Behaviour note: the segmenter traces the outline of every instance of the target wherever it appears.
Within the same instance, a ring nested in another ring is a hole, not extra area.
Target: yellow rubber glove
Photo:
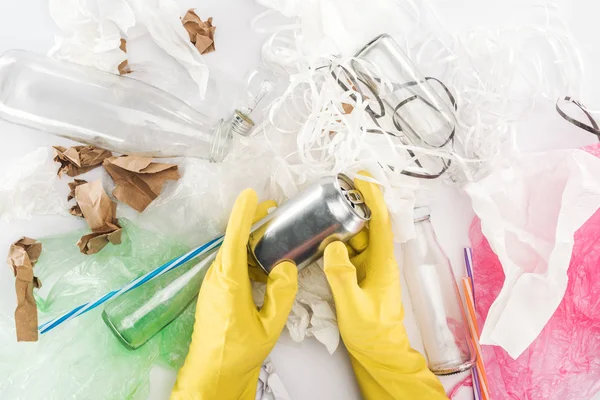
[[[341,242],[333,242],[326,248],[324,258],[324,270],[333,293],[340,333],[350,355],[353,368],[364,398],[380,400],[387,399],[435,400],[447,398],[443,387],[437,377],[428,370],[424,356],[411,348],[403,323],[404,313],[401,297],[400,272],[394,256],[393,237],[390,218],[381,191],[376,185],[357,178],[354,184],[362,193],[372,213],[368,233],[356,236],[350,243],[353,255],[351,260],[347,247]]]
[[[205,399],[209,400],[254,399],[261,365],[276,343],[285,324],[297,291],[297,269],[293,263],[285,262],[275,267],[269,274],[264,304],[260,312],[256,307],[252,297],[248,272],[247,245],[251,227],[257,208],[257,197],[254,191],[247,189],[237,199],[230,217],[223,244],[213,264],[207,273],[198,297],[195,324],[188,356],[178,374],[177,380],[170,399]]]

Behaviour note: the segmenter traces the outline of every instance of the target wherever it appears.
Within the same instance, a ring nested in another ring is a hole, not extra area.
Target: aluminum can
[[[306,188],[257,224],[250,235],[248,246],[250,255],[267,274],[278,264],[284,261],[293,261],[300,270],[321,257],[327,245],[334,241],[346,242],[363,229],[371,214],[361,194],[355,187],[351,179],[342,173],[336,176],[326,177]]]

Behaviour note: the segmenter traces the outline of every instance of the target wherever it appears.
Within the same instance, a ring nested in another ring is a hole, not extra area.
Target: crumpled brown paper
[[[121,228],[116,217],[116,204],[109,198],[104,189],[100,180],[92,182],[80,184],[74,187],[75,199],[83,216],[93,232],[83,236],[77,243],[82,253],[87,254],[93,254],[99,252],[107,243],[117,244],[121,244]]]
[[[42,251],[42,244],[36,240],[25,237],[23,237],[11,245],[8,256],[7,263],[12,267],[13,273],[16,278],[15,283],[15,287],[17,299],[17,306],[15,312],[15,318],[17,341],[38,341],[38,332],[37,328],[38,324],[37,306],[33,294],[33,288],[41,288],[41,283],[38,278],[33,275],[33,267],[37,261]]]
[[[58,171],[58,175],[61,176],[65,173],[69,176],[73,177],[82,174],[95,168],[101,165],[104,159],[112,156],[112,152],[91,146],[74,146],[67,149],[61,146],[53,146],[55,150],[55,154],[54,161],[59,162],[61,165]]]
[[[78,179],[74,179],[74,181],[69,183],[68,182],[69,189],[70,187],[70,192],[67,198],[67,201],[71,201],[70,200],[75,198],[75,189],[79,186],[88,182],[85,180]],[[75,216],[82,217],[83,219],[83,215],[81,209],[78,204],[76,204],[70,208],[70,213]]]
[[[114,180],[116,187],[112,193],[117,199],[127,204],[139,212],[141,212],[159,195],[166,180],[178,180],[180,176],[177,165],[173,164],[159,163],[152,162],[151,158],[132,156],[108,157],[103,163],[104,167]]]
[[[183,25],[189,35],[190,40],[201,54],[209,53],[215,51],[214,36],[216,28],[212,23],[213,18],[211,17],[206,21],[202,21],[199,16],[195,13],[194,9],[189,9],[182,20]]]
[[[128,60],[126,58],[120,65],[119,63],[118,70],[120,75],[123,75],[131,73],[132,71],[128,64]],[[125,39],[121,38],[120,41],[120,50],[121,50],[125,53],[127,53],[127,47],[126,43],[127,43]]]

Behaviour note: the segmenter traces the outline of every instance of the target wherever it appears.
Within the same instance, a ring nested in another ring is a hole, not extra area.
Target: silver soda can
[[[327,245],[334,241],[346,242],[363,228],[370,217],[370,211],[364,202],[362,194],[355,188],[351,179],[342,173],[335,176],[324,178],[308,187],[257,224],[250,235],[248,246],[250,255],[267,274],[278,264],[284,261],[294,262],[300,270],[321,257]]]

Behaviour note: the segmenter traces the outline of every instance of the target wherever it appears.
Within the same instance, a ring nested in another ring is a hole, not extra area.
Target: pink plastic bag
[[[512,399],[524,400],[545,399],[568,400],[587,400],[600,390],[600,209],[575,233],[575,243],[568,272],[569,283],[564,297],[557,310],[537,338],[521,356],[514,360],[501,348],[494,346],[483,346],[483,355],[491,391],[491,396],[493,400]],[[480,220],[475,219],[470,229],[470,238],[473,250],[475,298],[480,328],[482,327],[490,307],[500,291],[504,278],[502,266],[481,232]],[[600,144],[583,149],[600,158]]]

